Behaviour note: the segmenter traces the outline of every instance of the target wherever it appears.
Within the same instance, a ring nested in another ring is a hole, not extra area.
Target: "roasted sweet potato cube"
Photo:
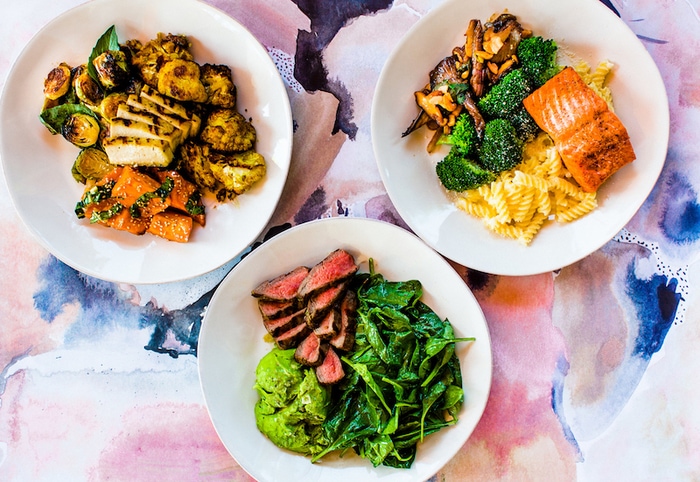
[[[168,210],[154,215],[151,219],[147,231],[152,234],[162,237],[171,241],[182,242],[188,242],[193,226],[193,220],[189,216]]]
[[[87,206],[85,210],[85,216],[92,221],[118,230],[126,231],[133,234],[140,235],[144,234],[148,227],[148,219],[132,217],[128,208],[114,209],[120,202],[114,198],[107,199]]]
[[[155,176],[162,184],[168,178],[173,179],[173,188],[169,195],[170,205],[171,207],[189,215],[201,226],[205,225],[204,207],[200,196],[197,195],[197,186],[184,178],[179,172],[172,170],[160,170],[155,172]],[[188,211],[187,206],[188,202],[194,203],[197,207],[201,208],[201,214],[193,214]]]
[[[125,166],[112,191],[112,196],[117,199],[126,207],[130,207],[136,203],[138,208],[138,217],[145,218],[149,218],[155,214],[163,211],[169,207],[170,203],[169,197],[162,198],[158,195],[153,194],[160,188],[161,183],[157,180],[129,166]]]

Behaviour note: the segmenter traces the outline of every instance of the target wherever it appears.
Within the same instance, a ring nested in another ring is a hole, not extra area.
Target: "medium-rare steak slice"
[[[327,340],[332,338],[339,332],[341,324],[341,316],[339,311],[333,308],[326,314],[314,330],[315,335],[322,340]]]
[[[345,282],[329,287],[314,295],[307,301],[305,318],[306,322],[311,328],[316,328],[325,315],[327,314],[342,297],[347,289],[349,282]]]
[[[359,267],[355,262],[354,257],[343,249],[337,249],[324,258],[323,260],[312,267],[308,274],[299,287],[298,294],[300,299],[305,300],[310,296],[331,286],[335,285],[352,277],[357,271]]]
[[[314,367],[320,365],[323,360],[324,351],[322,347],[321,341],[317,335],[312,332],[298,345],[295,351],[294,357],[300,364]]]
[[[338,334],[331,338],[330,344],[339,350],[344,351],[348,351],[353,348],[355,341],[355,335],[357,323],[356,319],[356,315],[358,303],[356,293],[351,290],[347,290],[341,302],[340,309],[340,328]]]
[[[276,337],[300,324],[305,323],[304,314],[305,316],[305,309],[303,308],[298,311],[285,316],[273,319],[263,319],[263,324],[270,335]]]
[[[258,308],[264,320],[276,319],[289,314],[296,310],[297,306],[295,301],[274,301],[262,299],[258,299]]]
[[[309,267],[301,266],[293,270],[270,280],[263,282],[254,289],[251,294],[255,297],[267,300],[276,301],[290,301],[296,298],[298,289],[300,285],[309,273]]]
[[[274,338],[275,342],[279,348],[284,350],[295,347],[313,331],[305,323],[299,323],[299,324],[282,333],[278,336]]]
[[[316,369],[316,375],[319,382],[324,385],[329,385],[337,383],[342,380],[345,375],[341,360],[333,348],[329,347],[323,359],[323,362]]]

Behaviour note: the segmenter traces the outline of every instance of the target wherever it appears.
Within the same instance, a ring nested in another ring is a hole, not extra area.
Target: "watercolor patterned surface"
[[[494,356],[494,380],[487,409],[472,438],[433,480],[558,481],[585,480],[699,480],[700,471],[700,389],[698,385],[700,329],[695,283],[700,283],[696,260],[700,251],[700,69],[696,69],[700,40],[700,12],[696,0],[605,1],[636,33],[659,66],[668,92],[672,125],[667,159],[660,180],[640,211],[616,238],[587,258],[557,272],[528,277],[497,277],[454,266],[478,298],[491,330]],[[198,279],[170,285],[124,286],[83,276],[46,253],[30,236],[15,214],[3,179],[0,189],[0,375],[0,481],[108,480],[251,480],[221,445],[207,415],[198,384],[196,362],[197,338],[203,314],[215,288],[236,261]],[[295,129],[292,169],[280,206],[261,240],[289,226],[328,216],[365,216],[402,225],[383,188],[372,153],[369,122],[372,91],[384,61],[402,34],[440,1],[436,0],[209,0],[248,27],[270,52],[285,80],[292,105]],[[43,24],[82,1],[6,0],[0,7],[0,87],[20,50]]]

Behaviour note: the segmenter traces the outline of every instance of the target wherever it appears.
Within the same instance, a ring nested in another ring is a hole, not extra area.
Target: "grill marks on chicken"
[[[552,137],[566,167],[584,191],[595,192],[612,174],[636,158],[628,133],[623,124],[602,98],[586,85],[584,81],[573,68],[567,67],[526,98],[522,103],[540,128]]]
[[[352,255],[341,249],[332,252],[313,267],[300,266],[289,272],[260,284],[250,292],[257,302],[264,326],[280,349],[296,348],[295,357],[299,363],[315,368],[319,381],[325,384],[337,383],[345,375],[337,351],[349,351],[354,346],[356,323],[357,297],[350,287],[350,280],[359,268]]]

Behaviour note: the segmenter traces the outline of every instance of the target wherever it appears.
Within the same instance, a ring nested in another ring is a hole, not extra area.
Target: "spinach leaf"
[[[464,397],[460,364],[455,351],[455,343],[475,340],[471,338],[456,338],[449,320],[442,320],[428,305],[421,301],[423,290],[421,282],[414,280],[396,282],[386,280],[381,274],[374,272],[373,262],[370,258],[370,272],[356,276],[353,285],[358,297],[356,344],[354,350],[342,358],[346,371],[346,378],[334,390],[334,406],[329,410],[331,414],[324,424],[326,438],[332,441],[327,449],[315,457],[314,461],[335,450],[353,450],[373,464],[408,469],[415,459],[418,443],[427,436],[457,422]]]
[[[89,76],[100,85],[100,84],[97,72],[93,64],[93,60],[104,52],[111,51],[115,51],[120,49],[116,32],[115,26],[113,25],[107,29],[97,41],[91,52],[91,53],[88,59],[87,66]]]
[[[99,120],[96,114],[82,104],[61,104],[50,108],[43,110],[39,116],[42,123],[53,135],[61,134],[62,127],[69,117],[77,113],[90,115]]]

